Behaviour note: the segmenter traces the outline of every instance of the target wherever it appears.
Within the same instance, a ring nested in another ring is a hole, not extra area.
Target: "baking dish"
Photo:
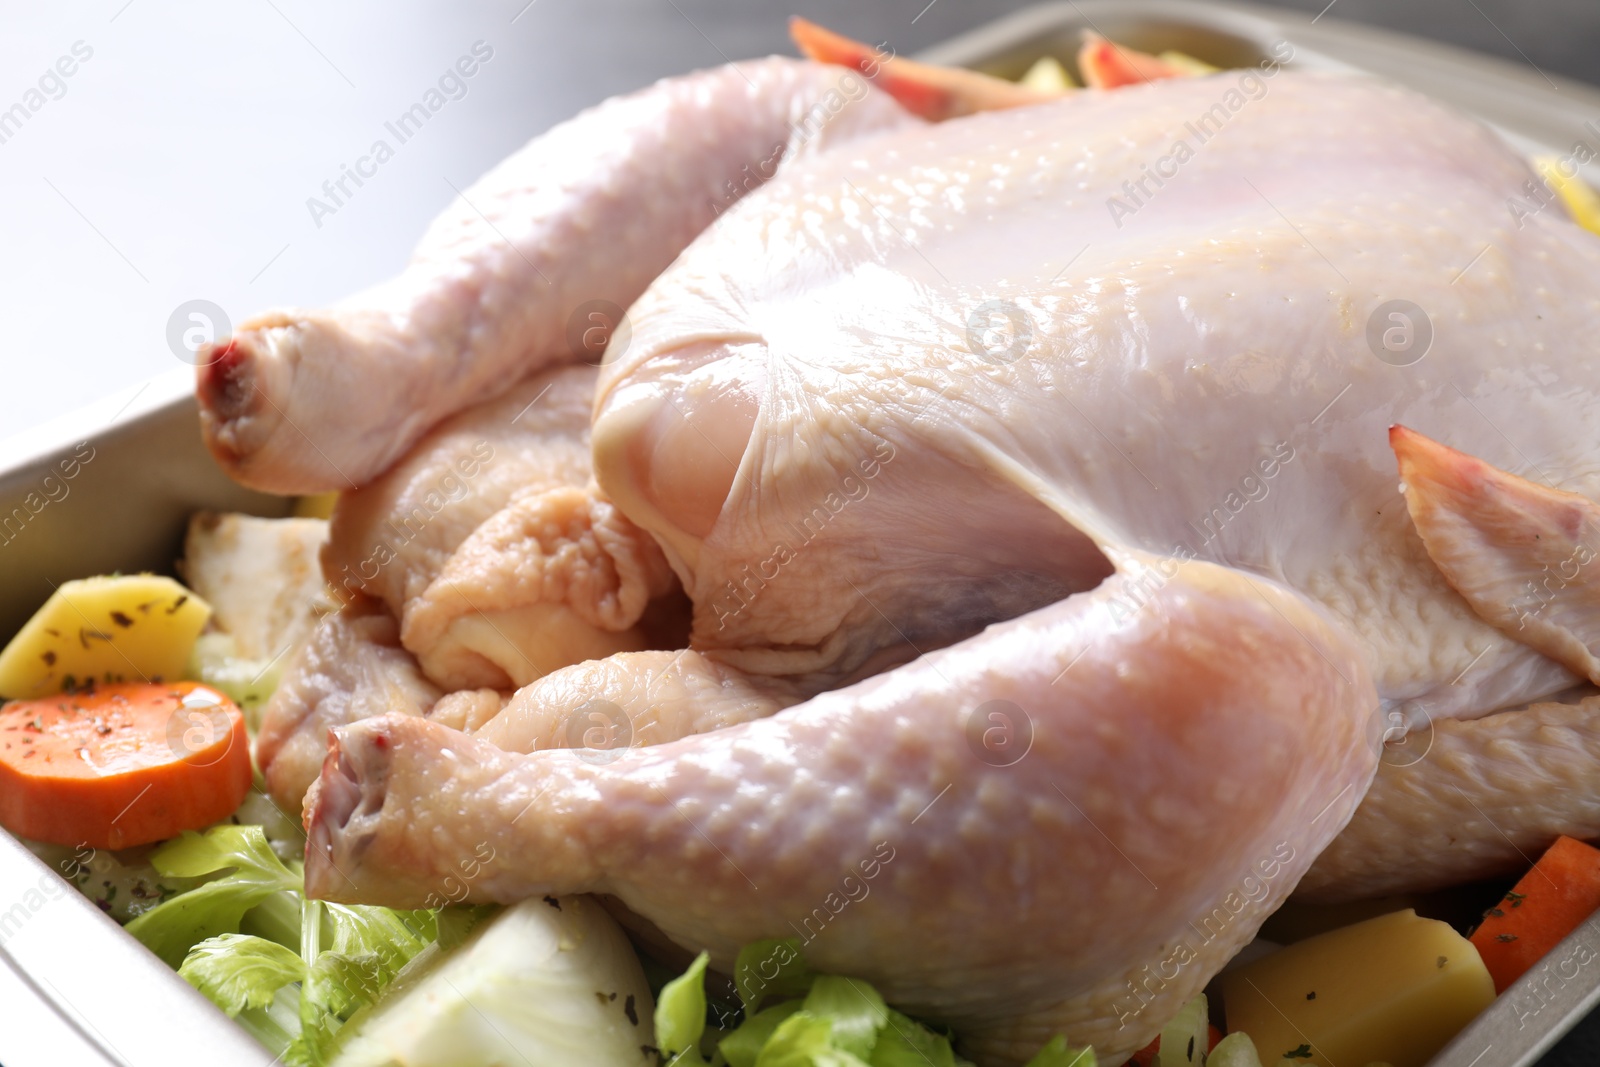
[[[100,403],[0,445],[0,636],[8,637],[63,580],[116,570],[171,570],[189,513],[202,508],[282,515],[288,502],[241,489],[220,473],[201,446],[188,366],[178,366],[132,393]],[[1071,55],[1081,30],[1090,29],[1144,51],[1180,50],[1222,65],[1250,65],[1285,40],[1294,48],[1292,66],[1366,70],[1411,86],[1486,120],[1523,151],[1565,155],[1578,140],[1600,145],[1600,91],[1544,75],[1533,67],[1482,57],[1394,34],[1239,5],[1200,5],[1167,0],[1072,0],[1028,8],[947,42],[920,57],[1015,77],[1042,54]],[[41,1064],[269,1063],[271,1058],[246,1035],[14,840],[0,833],[0,1063],[13,1067]],[[1535,1062],[1539,1048],[1520,1048],[1515,1037],[1531,1027],[1548,1044],[1583,1015],[1591,1003],[1578,980],[1541,999],[1535,1013],[1493,1009],[1436,1060],[1438,1067],[1518,1067]],[[1572,936],[1584,947],[1598,935],[1591,922]],[[1499,1003],[1516,1005],[1515,988]]]

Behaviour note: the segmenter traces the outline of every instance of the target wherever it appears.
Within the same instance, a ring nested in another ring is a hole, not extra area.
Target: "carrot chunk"
[[[1497,994],[1503,991],[1600,907],[1600,851],[1571,837],[1560,836],[1501,902],[1491,908],[1471,938],[1493,979]]]
[[[888,93],[910,112],[936,122],[979,112],[1029,105],[1060,97],[1066,89],[1043,90],[970,70],[917,63],[834,32],[795,15],[790,20],[790,34],[802,54],[815,61],[854,69]]]
[[[1190,76],[1189,72],[1161,58],[1118,45],[1092,32],[1086,31],[1078,55],[1079,72],[1086,86],[1093,88],[1112,89],[1159,80]]]
[[[60,844],[117,849],[167,839],[186,829],[199,829],[226,817],[240,805],[251,784],[251,764],[243,717],[232,701],[216,690],[194,682],[113,684],[90,691],[8,703],[0,708],[0,825],[22,837]]]

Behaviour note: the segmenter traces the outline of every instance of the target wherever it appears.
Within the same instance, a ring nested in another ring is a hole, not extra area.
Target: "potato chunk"
[[[1444,922],[1420,918],[1408,909],[1361,922],[1296,943],[1222,976],[1226,1018],[1230,1032],[1244,1031],[1253,1039],[1264,1063],[1276,1063],[1282,1055],[1293,1054],[1297,1063],[1326,1067],[1383,1062],[1399,1067],[1420,1067],[1495,998],[1493,983],[1474,946]]]
[[[124,576],[101,576],[63,583],[0,653],[0,697],[15,699],[41,697],[86,684],[180,679],[196,638],[212,613],[208,603],[171,578],[147,574]]]

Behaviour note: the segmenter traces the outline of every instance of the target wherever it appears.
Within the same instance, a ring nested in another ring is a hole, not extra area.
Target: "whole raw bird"
[[[438,220],[404,275],[327,312],[272,312],[219,347],[198,381],[209,444],[237,479],[278,492],[345,489],[324,568],[400,620],[399,642],[447,697],[369,718],[373,672],[326,667],[371,628],[331,619],[313,685],[287,685],[270,710],[266,770],[283,800],[298,804],[333,725],[320,780],[307,797],[307,887],[324,897],[416,907],[484,841],[497,857],[469,887],[474,900],[603,891],[723,967],[750,940],[797,936],[815,968],[869,978],[900,1008],[952,1025],[981,1064],[1020,1063],[1057,1030],[1114,1058],[1137,1048],[1240,947],[1330,845],[1306,885],[1331,897],[1488,874],[1555,832],[1600,831],[1600,812],[1563,783],[1594,779],[1595,719],[1579,688],[1594,660],[1573,611],[1496,609],[1502,594],[1564,563],[1554,602],[1585,596],[1584,506],[1600,492],[1600,242],[1554,210],[1519,218],[1505,208],[1532,177],[1528,165],[1484,127],[1412,93],[1366,78],[1260,67],[1051,98],[881,59],[844,67],[773,58],[668,80],[555,128],[489,174]],[[522,472],[446,508],[427,535],[388,545],[377,516],[414,513],[430,474],[481,436]],[[569,415],[515,428],[550,385],[569,395],[593,315],[610,337],[587,427]],[[1579,751],[1556,766],[1504,755],[1554,715]],[[691,607],[687,642],[652,642],[640,621],[680,585]],[[1437,735],[1447,761],[1408,758]]]

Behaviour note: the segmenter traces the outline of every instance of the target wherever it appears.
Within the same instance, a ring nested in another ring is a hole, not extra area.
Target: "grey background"
[[[0,149],[0,286],[5,316],[0,375],[0,440],[109,393],[133,396],[141,381],[180,366],[166,343],[168,319],[187,300],[210,299],[236,321],[273,305],[327,303],[397,271],[428,220],[485,169],[534,135],[589,104],[668,74],[789,48],[783,18],[791,11],[908,54],[1025,5],[1011,0],[784,0],[475,0],[451,4],[394,6],[367,0],[320,5],[307,0],[112,0],[54,5],[7,3],[0,52],[0,112],[19,101],[42,73],[81,40],[94,54]],[[1582,0],[1282,0],[1294,17],[1357,20],[1415,33],[1600,83],[1600,3]],[[477,40],[495,51],[460,99],[450,102],[335,214],[314,221],[305,201],[352,163]]]

